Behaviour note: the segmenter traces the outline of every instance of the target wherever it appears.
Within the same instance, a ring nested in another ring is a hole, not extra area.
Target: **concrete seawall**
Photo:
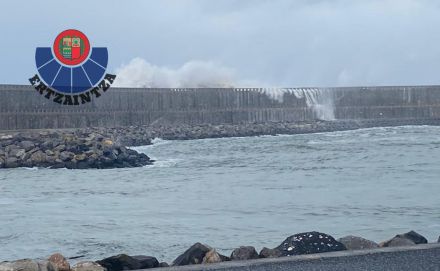
[[[440,86],[386,87],[354,87],[346,88],[264,89],[260,88],[246,89],[147,89],[113,88],[99,98],[88,104],[77,106],[60,105],[43,97],[30,86],[14,85],[0,85],[0,130],[63,128],[73,128],[93,126],[100,127],[159,124],[224,124],[310,121],[318,119],[363,120],[410,119],[440,119]]]
[[[170,271],[221,271],[240,271],[244,270],[261,271],[285,271],[289,270],[300,271],[359,271],[363,270],[374,271],[436,271],[440,270],[440,244],[426,244],[407,247],[383,248],[367,250],[334,252],[297,256],[268,259],[228,262],[206,265],[195,265],[178,267],[162,268],[157,270]]]

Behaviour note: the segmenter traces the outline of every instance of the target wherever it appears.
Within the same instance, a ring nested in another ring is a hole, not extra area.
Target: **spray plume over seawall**
[[[127,64],[122,66],[116,70],[118,78],[115,83],[116,86],[121,87],[160,88],[172,88],[177,91],[185,91],[186,88],[233,88],[238,91],[257,91],[263,93],[272,99],[282,103],[285,94],[293,94],[298,99],[305,99],[306,106],[314,112],[316,118],[322,120],[335,120],[334,110],[333,95],[330,89],[322,88],[281,88],[259,87],[267,85],[257,80],[238,80],[234,69],[209,61],[202,61],[196,60],[190,61],[177,68],[172,68],[154,65],[141,58],[135,58]],[[249,88],[241,88],[245,86]]]
[[[267,95],[268,97],[281,103],[283,102],[285,94],[292,94],[298,99],[304,99],[306,104],[308,108],[312,109],[315,114],[316,118],[320,120],[335,120],[334,107],[334,96],[332,90],[327,88],[260,88],[258,89],[254,89]],[[238,88],[235,90],[242,90],[244,89]]]

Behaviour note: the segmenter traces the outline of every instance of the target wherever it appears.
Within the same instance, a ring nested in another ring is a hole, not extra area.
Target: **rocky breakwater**
[[[146,155],[127,148],[121,144],[111,135],[89,130],[79,130],[71,131],[56,130],[52,131],[41,131],[10,133],[6,133],[0,134],[0,168],[33,167],[59,168],[78,169],[96,168],[101,169],[108,168],[137,167],[151,164],[153,161]]]
[[[235,248],[229,256],[221,255],[216,249],[201,243],[196,243],[190,247],[175,259],[170,265],[173,266],[182,266],[204,264],[211,264],[230,261],[256,260],[265,258],[294,257],[300,255],[314,254],[350,250],[355,250],[374,249],[384,247],[390,247],[413,246],[420,244],[427,244],[428,240],[420,234],[413,231],[397,235],[390,239],[379,244],[375,242],[359,237],[351,235],[336,239],[330,235],[320,232],[313,231],[295,234],[288,237],[276,247],[272,249],[264,247],[259,254],[253,246],[242,246]],[[171,266],[164,262],[159,262],[156,257],[140,255],[132,256],[125,254],[120,254],[102,259],[97,261],[85,261],[79,262],[72,266],[63,255],[56,253],[44,260],[39,261],[30,259],[26,259],[8,262],[0,262],[0,271],[112,271],[137,270]],[[79,257],[74,257],[70,259],[76,259]]]

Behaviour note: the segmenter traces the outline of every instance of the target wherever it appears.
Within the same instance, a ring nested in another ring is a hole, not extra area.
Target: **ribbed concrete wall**
[[[424,244],[420,245],[407,247],[394,247],[364,250],[335,252],[305,255],[277,258],[226,262],[215,264],[182,266],[176,267],[162,268],[157,270],[170,271],[275,271],[440,271],[440,244]]]
[[[396,87],[371,87],[315,89],[146,89],[112,88],[99,98],[88,104],[77,106],[60,105],[43,97],[30,86],[10,85],[0,85],[0,130],[51,128],[68,128],[92,126],[115,126],[142,125],[156,123],[184,123],[188,124],[261,122],[274,121],[301,121],[318,119],[319,115],[317,108],[307,103],[306,97],[301,98],[297,93],[314,93],[311,99],[326,100],[330,99],[335,119],[374,119],[407,118],[427,119],[440,117],[440,86]]]

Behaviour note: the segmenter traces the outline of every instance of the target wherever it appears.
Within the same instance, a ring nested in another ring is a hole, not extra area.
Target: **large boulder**
[[[0,263],[0,271],[57,271],[56,267],[51,264],[53,263],[47,262],[39,262],[29,259],[21,259],[23,260],[19,260],[10,262],[4,262]]]
[[[271,249],[266,247],[262,247],[264,248],[260,251],[259,256],[261,258],[274,258],[281,257],[282,255],[281,251],[280,251],[276,249]]]
[[[293,235],[289,237],[285,240],[277,247],[275,249],[280,251],[282,256],[286,256],[318,253],[338,251],[346,250],[346,247],[341,243],[337,241],[331,236],[324,233],[314,231],[312,232],[306,232]]]
[[[71,269],[73,271],[106,271],[106,269],[96,262],[84,261],[85,262],[80,262],[74,265]]]
[[[395,235],[398,237],[405,238],[412,241],[416,244],[427,244],[428,242],[428,241],[425,237],[414,231],[409,231],[409,232],[402,234]]]
[[[380,243],[379,246],[384,247],[409,246],[419,244],[424,244],[428,243],[427,239],[421,235],[414,231],[412,231],[405,233],[396,235],[396,236],[386,241]]]
[[[221,255],[214,249],[212,249],[206,253],[202,261],[203,264],[216,263],[221,262],[223,261]]]
[[[378,244],[372,241],[360,237],[349,235],[338,239],[338,242],[342,243],[347,249],[348,250],[357,250],[368,249],[379,248]]]
[[[30,156],[30,157],[32,164],[37,166],[41,165],[41,164],[46,162],[47,159],[45,158],[47,157],[43,151],[39,150],[35,152]]]
[[[212,249],[211,248],[207,246],[200,243],[197,243],[193,245],[188,249],[181,255],[176,258],[173,262],[172,266],[179,266],[197,264],[201,264],[207,252],[208,252]]]
[[[128,255],[124,254],[113,256],[96,262],[105,268],[109,271],[133,270],[140,269],[145,269],[157,267],[160,265],[156,258],[148,256],[143,256],[141,255],[132,257]]]
[[[135,259],[125,254],[120,254],[118,255],[112,256],[96,262],[98,263],[98,264],[105,268],[109,271],[110,271],[133,270],[138,268],[139,262]]]
[[[392,238],[379,244],[380,247],[396,247],[407,246],[411,246],[415,245],[415,243],[409,239],[396,236]]]
[[[59,271],[69,271],[70,269],[70,265],[66,258],[61,254],[59,253],[55,253],[48,258],[48,261],[52,263],[58,270]]]
[[[241,260],[259,259],[259,256],[257,252],[253,246],[240,246],[240,247],[233,250],[230,257],[232,261]]]

